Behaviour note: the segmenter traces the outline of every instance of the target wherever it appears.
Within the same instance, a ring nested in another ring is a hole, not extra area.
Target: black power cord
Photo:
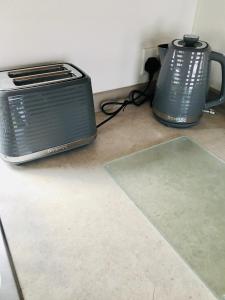
[[[97,125],[97,129],[98,128],[116,116],[119,112],[123,110],[124,111],[127,106],[133,104],[131,105],[139,106],[146,102],[148,100],[152,101],[154,96],[155,86],[155,82],[153,82],[153,78],[155,73],[160,69],[160,63],[158,59],[154,57],[149,57],[145,64],[145,70],[149,75],[149,79],[147,84],[143,90],[134,90],[129,93],[128,98],[123,101],[107,101],[101,104],[101,111],[105,114],[109,116],[109,117]],[[117,109],[113,111],[109,111],[109,108],[113,106],[118,106],[118,108]]]

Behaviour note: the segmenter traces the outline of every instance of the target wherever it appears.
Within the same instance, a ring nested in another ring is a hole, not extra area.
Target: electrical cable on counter
[[[158,59],[154,57],[149,57],[145,64],[145,71],[149,73],[149,78],[148,82],[146,86],[143,90],[133,90],[129,93],[128,98],[123,101],[115,100],[109,101],[111,100],[104,101],[101,105],[101,110],[104,114],[110,116],[104,120],[97,125],[97,129],[98,128],[106,123],[116,116],[120,111],[124,111],[127,106],[130,105],[140,106],[148,100],[152,103],[153,98],[155,89],[155,83],[153,80],[153,78],[155,74],[160,68],[160,63]],[[113,106],[118,106],[118,108],[113,111],[109,111],[109,108]]]

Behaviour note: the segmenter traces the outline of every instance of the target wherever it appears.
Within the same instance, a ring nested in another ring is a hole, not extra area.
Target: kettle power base
[[[193,270],[220,300],[225,294],[225,213],[225,163],[198,145],[187,137],[181,137],[170,141],[144,150],[110,162],[105,167],[114,179],[133,201],[136,205]]]
[[[183,128],[183,129],[192,127],[198,124],[199,122],[200,121],[189,123],[178,123],[178,122],[176,123],[167,121],[160,118],[160,117],[153,113],[154,116],[156,120],[160,122],[162,124],[168,127],[179,128]]]

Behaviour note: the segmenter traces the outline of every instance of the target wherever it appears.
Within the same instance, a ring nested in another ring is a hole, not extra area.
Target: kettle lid
[[[199,36],[190,34],[185,34],[187,35],[184,35],[182,40],[180,39],[174,40],[173,43],[176,47],[183,48],[183,49],[188,48],[193,48],[197,50],[202,50],[208,47],[208,44],[206,42],[202,41],[199,40]]]

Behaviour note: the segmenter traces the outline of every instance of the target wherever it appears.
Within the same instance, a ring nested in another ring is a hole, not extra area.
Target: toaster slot
[[[11,78],[14,78],[28,76],[35,75],[44,74],[52,72],[64,71],[67,70],[62,64],[53,64],[55,65],[42,66],[30,67],[22,69],[15,70],[8,72],[8,76]]]
[[[18,77],[13,79],[13,81],[16,86],[20,86],[33,84],[44,83],[49,83],[53,81],[60,80],[66,80],[74,78],[75,76],[71,71],[67,70],[63,71],[50,72],[46,73],[38,74],[27,76]]]

